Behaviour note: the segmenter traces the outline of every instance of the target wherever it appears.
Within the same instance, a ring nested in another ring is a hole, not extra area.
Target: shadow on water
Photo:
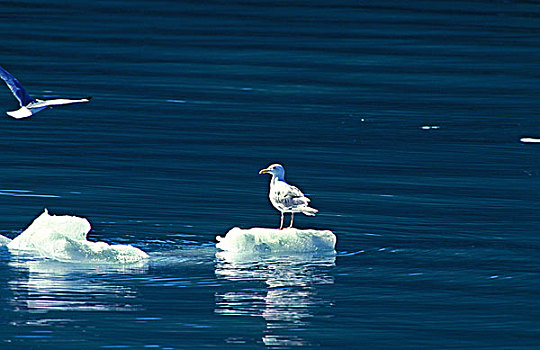
[[[320,296],[317,288],[322,285],[334,285],[334,279],[327,270],[335,266],[336,256],[307,254],[279,255],[244,255],[236,253],[222,252],[216,252],[215,274],[218,279],[234,282],[229,289],[217,292],[215,296],[216,300],[215,314],[223,316],[261,317],[265,322],[265,328],[262,332],[262,342],[269,347],[280,347],[314,345],[309,341],[297,335],[310,324],[309,320],[315,317],[324,317],[324,312],[333,306],[332,301]],[[227,340],[232,343],[243,343],[247,341],[241,337]]]

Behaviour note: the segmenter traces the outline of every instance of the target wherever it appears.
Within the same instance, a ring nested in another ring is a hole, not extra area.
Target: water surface
[[[92,223],[91,240],[134,245],[151,254],[148,263],[136,266],[89,266],[0,252],[2,325],[2,346],[8,349],[223,348],[294,348],[298,347],[390,349],[531,349],[537,347],[540,328],[538,208],[540,166],[538,145],[519,143],[521,137],[539,137],[540,5],[527,1],[354,1],[232,2],[150,1],[39,1],[3,2],[0,17],[0,63],[38,97],[95,97],[90,103],[46,110],[25,121],[2,118],[0,182],[1,234],[13,239],[46,207],[53,213],[84,216]],[[258,170],[276,161],[285,165],[288,181],[301,187],[321,213],[316,217],[295,217],[297,227],[331,229],[338,235],[337,255],[235,256],[216,254],[214,238],[233,227],[278,226],[280,216],[267,202],[268,177],[258,175]],[[0,89],[0,110],[18,108],[7,88]]]

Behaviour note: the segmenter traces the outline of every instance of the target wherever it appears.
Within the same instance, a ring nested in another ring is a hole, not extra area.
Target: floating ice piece
[[[216,236],[217,242],[216,247],[224,251],[237,252],[329,252],[335,250],[336,237],[331,230],[300,229],[294,228],[287,228],[282,230],[269,228],[260,228],[256,227],[249,229],[243,229],[236,227],[228,231],[225,237]]]
[[[520,141],[524,143],[540,143],[540,139],[532,138],[521,138]]]
[[[133,263],[149,257],[146,253],[139,249],[129,245],[112,245],[102,242],[89,242],[86,237],[91,228],[90,223],[84,218],[72,216],[60,216],[50,215],[46,209],[43,213],[33,221],[29,227],[6,246],[11,250],[35,251],[42,256],[62,261],[79,261],[99,263]]]
[[[0,247],[4,247],[8,245],[11,241],[12,240],[4,236],[0,235]]]
[[[425,125],[421,127],[421,129],[426,130],[431,130],[440,129],[440,126],[434,125],[433,126],[429,125]]]

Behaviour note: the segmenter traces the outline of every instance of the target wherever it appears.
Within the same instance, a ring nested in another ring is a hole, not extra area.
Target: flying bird
[[[18,101],[21,109],[5,112],[10,116],[16,119],[20,119],[29,117],[38,112],[48,107],[84,102],[88,102],[92,97],[90,97],[79,99],[56,99],[44,100],[31,98],[20,82],[17,79],[0,66],[0,78],[2,78],[15,97]]]
[[[273,164],[259,171],[259,174],[271,174],[272,178],[270,182],[269,197],[271,203],[281,214],[280,230],[283,229],[284,217],[284,213],[291,213],[291,219],[289,228],[293,228],[294,213],[300,212],[309,216],[314,216],[318,211],[318,210],[309,206],[310,199],[307,197],[296,187],[287,183],[284,178],[286,172],[281,164]]]

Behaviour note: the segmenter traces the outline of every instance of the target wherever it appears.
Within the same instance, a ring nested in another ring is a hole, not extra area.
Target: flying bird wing
[[[20,106],[25,106],[30,103],[36,101],[31,98],[22,85],[19,81],[8,72],[0,66],[0,78],[2,78],[8,87],[19,102]]]
[[[92,98],[90,97],[86,98],[80,99],[59,99],[43,100],[39,100],[31,105],[32,108],[46,107],[53,106],[63,105],[77,103],[87,102]]]

